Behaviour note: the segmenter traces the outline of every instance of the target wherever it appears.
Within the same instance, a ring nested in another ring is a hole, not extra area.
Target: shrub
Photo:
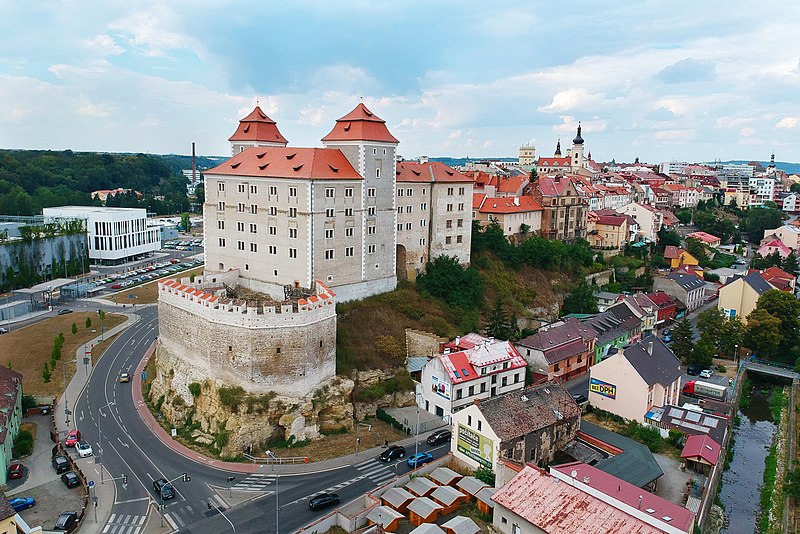
[[[214,437],[214,445],[218,451],[222,450],[227,444],[230,437],[229,433],[225,427],[225,423],[219,423],[218,430]]]
[[[51,379],[51,372],[47,362],[46,362],[43,369],[42,374],[43,383],[49,383]]]
[[[34,446],[32,433],[27,430],[21,430],[14,441],[13,452],[14,457],[17,458],[29,455],[32,451]]]
[[[376,416],[378,419],[387,423],[397,430],[403,430],[403,425],[384,410],[382,408],[378,407],[376,411]]]
[[[727,369],[726,370],[726,366],[722,365],[718,365],[718,371],[721,373],[726,373]]]
[[[91,318],[89,317],[87,317],[85,323],[86,330],[87,329],[89,329],[92,325]]]
[[[363,389],[357,389],[354,393],[354,400],[364,402],[369,402],[377,400],[385,395],[394,393],[400,391],[408,391],[414,389],[414,382],[409,373],[405,370],[401,370],[393,377],[387,380],[382,381]]]
[[[71,328],[72,333],[73,335],[77,334],[78,330],[78,328],[75,322],[73,322]]]
[[[199,396],[201,392],[201,386],[199,383],[193,382],[188,385],[188,388],[193,397],[195,397],[195,398]]]
[[[220,403],[230,409],[234,413],[238,413],[238,407],[244,399],[245,393],[244,389],[240,386],[234,387],[223,387],[219,388],[218,393]]]
[[[495,474],[490,468],[484,467],[480,467],[475,471],[474,476],[478,479],[494,488],[495,482]]]
[[[32,408],[36,407],[37,403],[35,397],[32,395],[25,394],[22,398],[22,409],[23,413]]]

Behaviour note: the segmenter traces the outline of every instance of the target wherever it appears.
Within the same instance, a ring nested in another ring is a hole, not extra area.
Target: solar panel
[[[671,417],[680,418],[682,418],[683,414],[683,410],[676,408],[671,408],[669,411],[668,415]]]
[[[465,377],[468,377],[469,375],[468,371],[465,369],[461,369],[462,372]]]
[[[689,421],[695,422],[699,422],[702,417],[702,414],[695,412],[690,411],[685,414],[685,419]]]
[[[707,427],[713,428],[717,428],[719,421],[718,419],[710,417],[705,417],[702,424]]]

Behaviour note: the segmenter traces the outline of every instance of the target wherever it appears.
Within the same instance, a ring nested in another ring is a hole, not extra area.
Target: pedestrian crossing
[[[394,464],[384,464],[374,458],[354,465],[354,467],[372,481],[379,485],[394,478],[396,473]]]
[[[139,534],[143,530],[147,517],[146,515],[118,514],[112,514],[101,532],[104,534]]]
[[[191,504],[183,502],[183,504],[167,505],[166,509],[164,513],[164,518],[174,530],[180,530],[188,526],[193,524],[207,516],[207,504],[204,502],[200,504]],[[226,502],[216,495],[212,495],[210,499],[213,505],[224,510],[227,508]]]
[[[267,487],[274,483],[274,475],[258,474],[253,474],[231,486],[235,490],[244,491],[261,492],[266,490]]]

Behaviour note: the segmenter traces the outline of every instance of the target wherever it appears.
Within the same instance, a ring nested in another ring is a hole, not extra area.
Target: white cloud
[[[754,128],[748,127],[744,127],[739,130],[739,134],[743,137],[752,137],[757,134],[757,130]]]
[[[106,34],[100,34],[91,39],[85,40],[84,43],[86,48],[90,50],[95,51],[100,55],[119,55],[125,52],[125,49],[118,45],[114,39],[114,38]]]
[[[674,142],[687,141],[693,139],[697,133],[693,130],[663,130],[655,133],[655,139],[662,140],[668,142]]]
[[[605,99],[605,95],[598,93],[590,93],[587,89],[580,88],[562,91],[553,96],[552,101],[548,105],[538,107],[539,111],[546,112],[560,112],[569,111],[579,107],[587,108],[602,103]]]
[[[797,117],[783,117],[775,126],[775,128],[784,129],[793,129],[797,127],[800,122]]]

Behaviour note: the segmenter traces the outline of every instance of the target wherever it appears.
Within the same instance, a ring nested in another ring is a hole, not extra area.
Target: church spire
[[[560,139],[558,139],[557,144],[556,151],[555,149],[554,157],[561,157],[562,155],[561,150]]]
[[[577,134],[575,138],[573,140],[573,144],[576,145],[583,145],[584,141],[581,135],[581,123],[579,122],[577,129]]]
[[[773,153],[772,152],[771,157],[769,167],[771,168],[775,168],[775,157],[774,150]]]

